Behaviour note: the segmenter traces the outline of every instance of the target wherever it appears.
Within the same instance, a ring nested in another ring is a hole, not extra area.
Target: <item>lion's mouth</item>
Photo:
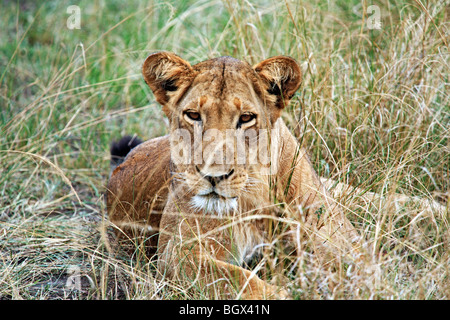
[[[206,213],[216,214],[220,215],[228,213],[237,210],[238,204],[237,197],[231,197],[225,196],[220,194],[215,191],[212,191],[206,194],[198,194],[193,197],[191,201],[191,204],[193,208],[204,211]]]
[[[224,200],[237,199],[237,197],[232,197],[220,194],[215,190],[212,191],[207,193],[202,193],[197,195],[197,196],[204,197],[212,199],[220,199]]]

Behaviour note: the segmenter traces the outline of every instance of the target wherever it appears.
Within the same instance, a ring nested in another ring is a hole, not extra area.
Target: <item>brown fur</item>
[[[206,61],[193,66],[172,53],[162,52],[148,56],[143,66],[144,77],[170,121],[171,133],[180,128],[189,131],[193,136],[195,125],[202,130],[215,129],[222,133],[228,129],[238,130],[236,124],[240,115],[251,112],[256,118],[247,124],[242,124],[241,130],[254,129],[268,129],[272,139],[280,141],[275,153],[279,163],[276,174],[265,176],[260,174],[263,165],[257,164],[237,164],[236,159],[230,164],[203,163],[197,166],[192,163],[175,164],[171,156],[170,135],[150,140],[133,149],[124,162],[113,171],[108,186],[107,206],[110,220],[120,228],[118,234],[131,238],[152,236],[148,248],[158,248],[158,269],[166,276],[186,283],[187,287],[195,281],[204,285],[213,283],[223,292],[232,294],[231,286],[241,292],[243,298],[286,297],[287,293],[265,282],[244,267],[252,251],[268,241],[270,217],[275,215],[273,199],[286,204],[283,215],[298,222],[302,227],[302,234],[309,240],[315,253],[325,263],[352,250],[352,244],[358,237],[356,230],[333,202],[313,169],[306,153],[280,118],[281,112],[301,84],[301,74],[299,66],[292,58],[279,56],[268,59],[253,67],[244,62],[228,57],[223,57]],[[212,179],[219,193],[230,198],[236,198],[238,209],[223,215],[193,207],[191,199],[211,187]],[[186,110],[199,113],[202,118],[201,123],[189,119],[185,114]],[[203,151],[212,145],[202,141]]]

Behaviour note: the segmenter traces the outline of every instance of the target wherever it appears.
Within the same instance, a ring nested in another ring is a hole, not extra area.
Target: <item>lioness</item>
[[[281,213],[282,218],[296,221],[303,237],[309,239],[313,250],[324,263],[343,253],[350,252],[359,234],[328,195],[315,172],[305,151],[287,128],[280,115],[301,84],[301,71],[296,61],[290,57],[278,56],[267,59],[252,67],[248,63],[229,57],[222,57],[205,61],[192,66],[174,53],[160,52],[150,55],[144,62],[142,71],[145,79],[170,122],[170,135],[146,141],[131,150],[124,161],[113,170],[108,185],[107,206],[110,221],[119,228],[118,236],[145,239],[147,248],[157,248],[159,273],[172,279],[187,280],[186,284],[202,283],[206,289],[211,283],[225,293],[239,292],[242,298],[255,299],[286,296],[286,292],[260,279],[246,268],[268,243],[270,219]],[[226,134],[232,137],[244,137],[239,144],[229,144],[218,136]],[[268,152],[270,161],[250,161],[254,154]],[[215,132],[214,139],[205,137],[208,132]],[[284,205],[284,210],[277,210],[280,204]]]

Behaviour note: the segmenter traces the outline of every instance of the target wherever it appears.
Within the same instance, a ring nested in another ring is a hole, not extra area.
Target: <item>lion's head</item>
[[[230,57],[222,57],[201,62],[193,66],[173,53],[159,52],[149,56],[143,64],[143,74],[145,79],[170,121],[171,131],[171,156],[174,167],[175,178],[184,188],[185,195],[190,197],[190,203],[195,209],[223,213],[238,209],[242,197],[252,198],[251,194],[263,191],[256,186],[262,181],[260,172],[268,167],[273,160],[270,134],[281,114],[282,110],[287,104],[301,84],[301,71],[295,60],[289,57],[279,56],[267,59],[253,67],[247,63]]]

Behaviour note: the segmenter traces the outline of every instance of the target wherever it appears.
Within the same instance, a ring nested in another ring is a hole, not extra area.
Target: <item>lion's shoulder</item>
[[[135,199],[138,195],[141,197],[149,194],[152,195],[156,194],[161,188],[165,186],[170,176],[169,170],[170,156],[170,143],[169,136],[163,136],[143,142],[131,150],[122,163],[114,169],[109,180],[107,187],[110,193],[120,197],[122,201],[125,199]]]
[[[165,135],[160,137],[154,138],[141,143],[131,150],[127,156],[127,159],[133,159],[133,161],[148,161],[148,159],[159,157],[163,154],[167,153],[167,151],[170,151],[170,144],[169,135]]]

